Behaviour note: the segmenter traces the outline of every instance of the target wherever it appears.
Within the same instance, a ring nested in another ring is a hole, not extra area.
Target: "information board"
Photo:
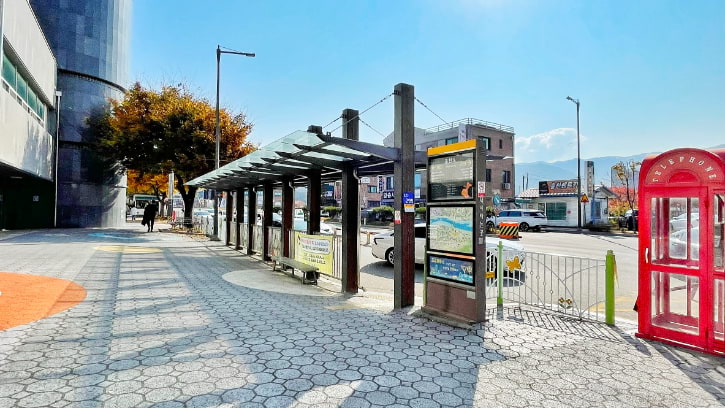
[[[474,152],[468,152],[431,158],[429,164],[429,200],[450,200],[473,199],[474,173]]]
[[[428,255],[429,265],[429,276],[446,280],[472,285],[474,281],[474,265],[473,261],[448,257],[444,257],[435,255]]]
[[[474,206],[439,206],[429,205],[429,249],[434,250],[466,254],[472,255],[474,238],[473,228],[474,210]]]
[[[309,235],[295,232],[295,251],[294,256],[296,260],[318,267],[320,272],[329,275],[333,275],[333,257],[332,253],[333,237],[320,235]]]

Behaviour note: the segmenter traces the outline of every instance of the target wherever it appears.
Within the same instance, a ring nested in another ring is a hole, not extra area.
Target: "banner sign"
[[[430,255],[429,256],[429,276],[471,285],[473,285],[474,269],[474,265],[472,261],[460,259]]]
[[[429,176],[430,200],[450,200],[473,199],[472,191],[474,175],[474,159],[473,152],[467,152],[447,156],[431,158],[429,165]]]
[[[329,275],[333,274],[333,236],[311,235],[295,233],[295,259],[301,262],[318,267],[320,272]]]
[[[576,179],[571,180],[565,180],[543,181],[539,181],[539,194],[576,194],[578,189],[578,183]]]

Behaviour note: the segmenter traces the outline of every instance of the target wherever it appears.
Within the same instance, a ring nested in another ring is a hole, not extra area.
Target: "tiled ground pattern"
[[[55,232],[35,232],[0,240],[0,270],[53,276],[73,280],[87,288],[88,298],[74,308],[44,320],[0,332],[0,407],[107,407],[178,406],[201,407],[231,406],[302,407],[442,407],[446,406],[549,407],[575,406],[642,407],[657,406],[680,407],[719,406],[725,405],[725,360],[641,341],[622,332],[527,312],[510,312],[474,331],[456,329],[402,312],[388,312],[370,308],[337,307],[347,300],[341,296],[317,297],[284,295],[231,285],[220,277],[231,270],[260,269],[259,263],[212,243],[187,240],[158,240],[118,230],[126,239],[123,244],[162,248],[159,253],[130,253],[97,251],[92,248],[112,242],[114,238],[90,237],[87,231],[67,230]]]

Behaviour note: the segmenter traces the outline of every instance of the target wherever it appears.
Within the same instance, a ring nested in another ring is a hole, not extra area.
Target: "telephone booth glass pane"
[[[651,320],[653,325],[676,331],[691,334],[699,334],[699,277],[687,275],[652,271],[652,295]]]
[[[721,279],[715,279],[714,282],[714,320],[713,318],[714,326],[714,338],[721,341],[725,340],[725,280]]]
[[[715,195],[713,201],[713,210],[714,216],[713,231],[714,235],[713,240],[713,265],[715,270],[718,271],[723,272],[724,268],[725,248],[725,195]]]
[[[668,216],[669,234],[668,238],[669,246],[669,258],[688,261],[699,261],[699,199],[695,198],[670,198]]]

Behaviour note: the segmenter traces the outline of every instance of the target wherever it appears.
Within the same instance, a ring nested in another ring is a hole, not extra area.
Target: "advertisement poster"
[[[429,276],[457,282],[472,285],[474,278],[474,266],[473,261],[429,255]]]
[[[430,159],[429,170],[430,200],[452,200],[473,199],[474,159],[474,155],[472,151],[466,153],[458,154]]]
[[[295,259],[301,262],[318,267],[320,272],[329,275],[333,275],[333,257],[332,252],[333,240],[333,236],[310,235],[297,233],[295,236]]]
[[[429,245],[431,250],[435,250],[468,254],[473,254],[473,218],[474,206],[462,206],[458,207],[450,206],[430,206],[429,233]]]

